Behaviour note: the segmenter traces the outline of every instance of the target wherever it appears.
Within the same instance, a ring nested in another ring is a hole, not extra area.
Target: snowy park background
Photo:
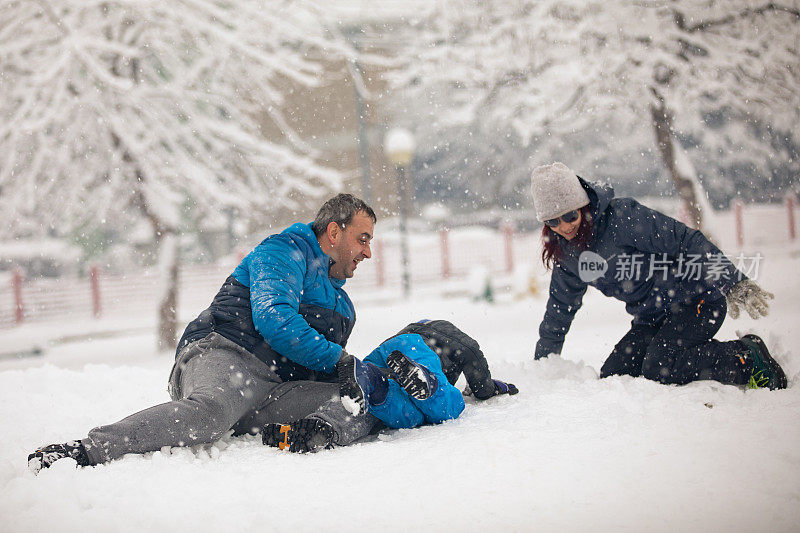
[[[605,531],[797,531],[800,518],[800,279],[800,244],[791,229],[800,173],[800,85],[800,1],[615,0],[365,2],[173,0],[109,0],[104,2],[0,0],[0,488],[0,531],[420,530]],[[468,405],[462,417],[442,425],[384,433],[373,441],[307,456],[281,453],[245,436],[185,449],[168,449],[78,471],[68,459],[34,477],[24,459],[38,445],[82,437],[91,428],[165,400],[174,334],[202,310],[241,256],[265,236],[297,220],[309,220],[322,200],[340,190],[368,198],[379,214],[380,259],[365,261],[347,285],[359,316],[347,349],[361,356],[412,319],[447,318],[480,340],[495,376],[517,384],[521,394]],[[538,261],[539,246],[528,186],[531,168],[557,160],[706,231],[730,257],[761,255],[757,282],[777,295],[768,319],[725,321],[718,339],[753,331],[764,338],[790,377],[787,391],[746,391],[708,381],[672,388],[633,378],[596,379],[603,360],[630,324],[622,306],[589,290],[560,358],[532,361],[549,280]],[[407,299],[400,289],[398,182],[408,178],[412,288]],[[396,173],[380,147],[387,130],[399,126],[414,132],[417,147],[405,173]],[[91,304],[91,272],[98,272],[102,313]],[[486,278],[493,288],[494,303],[474,298]]]
[[[437,426],[384,433],[374,441],[306,456],[290,455],[261,445],[257,438],[225,438],[215,444],[127,457],[108,465],[78,470],[67,459],[36,476],[26,469],[25,455],[42,443],[81,437],[92,427],[118,419],[145,406],[167,401],[166,382],[173,356],[154,351],[156,316],[148,315],[27,324],[3,334],[5,348],[43,347],[42,356],[0,360],[0,482],[5,496],[0,503],[4,531],[128,531],[289,530],[308,531],[371,530],[406,531],[411,527],[427,531],[505,529],[516,531],[796,531],[800,512],[800,403],[799,308],[800,245],[783,234],[762,237],[758,280],[777,295],[768,319],[726,321],[717,338],[724,339],[752,330],[765,338],[790,377],[787,391],[748,391],[704,381],[683,387],[667,387],[639,378],[597,379],[600,365],[630,324],[622,306],[590,289],[560,358],[531,360],[546,295],[529,295],[513,276],[494,274],[495,302],[474,301],[462,279],[415,285],[411,300],[375,293],[367,271],[348,281],[360,317],[347,348],[360,355],[410,321],[425,317],[448,319],[474,335],[482,345],[495,376],[517,384],[521,394],[469,405],[460,419]],[[202,308],[184,309],[184,322]],[[539,273],[535,278],[543,287],[548,280]],[[736,250],[732,234],[725,249]]]

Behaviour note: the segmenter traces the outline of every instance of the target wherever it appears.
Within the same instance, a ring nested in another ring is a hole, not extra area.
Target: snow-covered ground
[[[631,378],[596,379],[600,365],[630,322],[621,305],[590,291],[566,342],[563,357],[533,362],[532,355],[546,295],[517,300],[501,293],[494,304],[419,294],[407,302],[381,303],[356,297],[359,318],[348,348],[361,355],[408,322],[424,317],[449,319],[479,339],[495,375],[519,385],[520,395],[469,404],[460,419],[440,425],[387,433],[375,441],[311,455],[292,455],[262,446],[256,438],[226,438],[215,444],[127,457],[107,465],[79,470],[67,459],[36,476],[26,469],[26,457],[37,445],[83,437],[90,428],[168,399],[165,388],[172,356],[155,353],[150,317],[104,325],[108,330],[130,329],[128,335],[104,337],[96,323],[89,338],[58,343],[39,357],[0,360],[0,531],[16,531],[339,531],[343,530],[434,531],[799,531],[800,514],[800,327],[800,253],[797,248],[768,250],[758,279],[764,287],[777,293],[770,318],[727,320],[717,338],[733,338],[737,330],[761,333],[787,371],[790,381],[788,391],[748,391],[704,381],[679,388]],[[2,332],[0,348],[53,332],[81,334],[84,326],[67,322]]]

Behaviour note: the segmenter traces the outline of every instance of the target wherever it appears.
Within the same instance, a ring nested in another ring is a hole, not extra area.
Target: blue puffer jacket
[[[449,382],[443,370],[440,358],[425,342],[420,335],[407,333],[395,336],[384,342],[363,360],[382,368],[387,369],[386,360],[389,354],[397,350],[424,367],[436,377],[437,385],[430,397],[424,400],[413,399],[395,380],[389,380],[389,390],[385,401],[379,405],[370,405],[369,412],[381,420],[390,428],[412,428],[427,423],[440,423],[446,420],[457,418],[465,408],[465,403],[461,392]]]
[[[625,302],[627,312],[633,316],[633,324],[659,324],[675,306],[697,304],[700,300],[714,301],[725,296],[732,285],[746,278],[703,234],[660,212],[647,208],[631,198],[614,198],[613,189],[609,186],[589,183],[581,179],[581,183],[589,196],[594,222],[593,232],[587,252],[581,262],[581,252],[574,244],[560,236],[555,235],[565,254],[553,267],[546,312],[540,328],[535,357],[540,358],[552,353],[560,353],[564,340],[588,286],[592,285],[605,295]],[[605,273],[594,279],[603,269],[607,265]],[[632,266],[638,262],[639,274]]]
[[[273,369],[284,381],[307,380],[337,381],[333,371],[355,323],[354,306],[343,288],[345,281],[329,277],[330,257],[323,253],[310,225],[297,223],[278,234],[268,237],[246,256],[223,285],[210,306],[188,325],[178,345],[178,354],[186,344],[202,338],[214,331],[245,348]]]

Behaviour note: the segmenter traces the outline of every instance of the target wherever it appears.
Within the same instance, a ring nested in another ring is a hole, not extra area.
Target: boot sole
[[[393,351],[387,358],[387,365],[394,374],[398,382],[405,391],[413,398],[420,400],[425,400],[431,396],[431,391],[423,370],[399,351]]]
[[[94,466],[83,447],[79,442],[71,441],[63,445],[56,444],[44,446],[38,449],[33,453],[28,455],[28,468],[35,473],[39,472],[43,469],[49,468],[56,461],[67,458],[75,460],[78,467]]]
[[[333,447],[332,443],[334,435],[332,427],[324,421],[316,419],[304,419],[288,424],[268,424],[263,431],[262,441],[265,445],[278,448],[283,451],[287,451],[295,453],[312,453],[324,449],[329,449]]]

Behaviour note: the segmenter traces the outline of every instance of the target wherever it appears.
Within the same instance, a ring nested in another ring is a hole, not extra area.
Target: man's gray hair
[[[339,227],[343,228],[350,223],[357,212],[362,211],[373,219],[373,223],[378,221],[373,209],[362,200],[350,194],[341,193],[325,202],[318,212],[312,226],[314,233],[318,237],[324,233],[331,222],[336,222]]]

